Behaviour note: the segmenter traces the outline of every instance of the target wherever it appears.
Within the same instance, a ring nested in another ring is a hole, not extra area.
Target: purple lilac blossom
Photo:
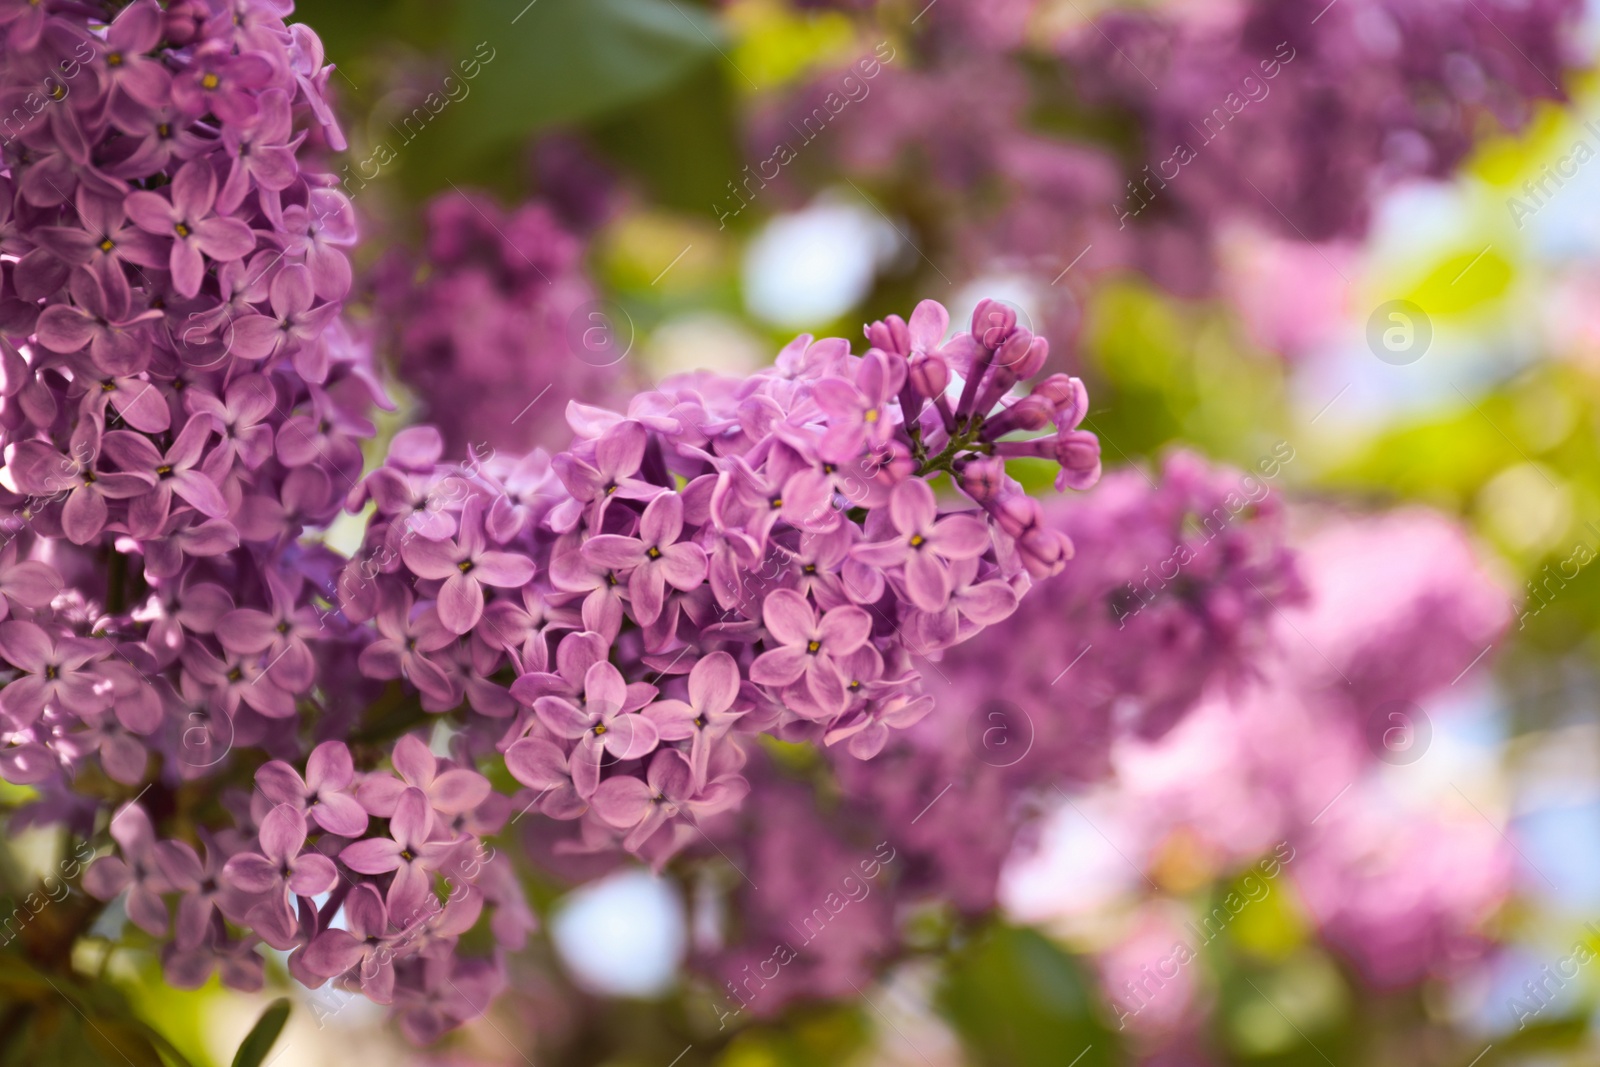
[[[596,301],[596,290],[582,267],[583,243],[542,202],[525,203],[509,213],[484,193],[446,191],[424,207],[424,233],[420,251],[395,250],[377,270],[371,283],[373,304],[383,328],[381,343],[400,379],[419,396],[424,417],[440,429],[451,455],[494,449],[520,454],[536,444],[556,448],[565,443],[565,426],[554,416],[568,401],[601,402],[618,395],[629,325]]]
[[[158,940],[169,983],[261,988],[265,947],[286,953],[289,973],[311,988],[334,982],[391,1006],[402,1032],[423,1043],[484,1011],[536,921],[507,859],[488,845],[523,809],[569,829],[568,848],[666,861],[710,818],[745,797],[746,735],[764,732],[795,740],[885,736],[927,711],[917,661],[1003,619],[1032,584],[1064,568],[1072,545],[1004,470],[1010,454],[1064,460],[1063,486],[1086,487],[1098,473],[1098,446],[1080,429],[1082,386],[1060,375],[1034,383],[1048,346],[991,302],[954,335],[939,304],[871,325],[864,356],[842,340],[797,339],[768,370],[741,381],[693,374],[634,397],[623,413],[569,403],[567,451],[446,461],[446,435],[429,426],[399,432],[379,469],[364,475],[361,444],[384,397],[366,341],[341,315],[355,230],[350,204],[311,155],[344,145],[329,106],[321,45],[284,0],[99,6],[46,0],[9,19],[0,94],[28,118],[6,141],[0,201],[8,210],[0,262],[0,500],[7,508],[0,559],[0,775],[35,789],[16,825],[62,825],[106,850],[84,874],[85,888]],[[343,510],[371,515],[355,558],[343,558],[319,536]],[[502,753],[519,795],[490,787]],[[539,218],[519,216],[511,236],[538,237]],[[491,936],[461,947],[481,920]]]
[[[905,949],[905,931],[894,924],[918,907],[943,907],[972,918],[994,907],[1004,864],[1061,789],[1078,791],[1106,779],[1113,767],[1113,742],[1122,732],[1168,730],[1211,692],[1241,685],[1279,646],[1273,602],[1288,608],[1305,596],[1294,557],[1287,547],[1282,504],[1261,480],[1179,453],[1169,457],[1153,483],[1134,470],[1110,475],[1089,493],[1047,507],[1048,525],[1070,536],[1077,552],[1072,565],[1035,588],[1010,615],[925,667],[925,703],[907,729],[887,714],[862,727],[830,731],[830,785],[819,791],[769,758],[752,756],[742,772],[753,791],[743,810],[706,824],[721,851],[752,879],[730,879],[737,925],[723,931],[723,942],[702,947],[695,966],[718,982],[729,1013],[764,1016],[800,999],[847,996]],[[851,675],[868,692],[879,683],[882,661],[862,661]],[[1181,578],[1145,588],[1142,583],[1178,559]],[[855,870],[882,842],[894,861]],[[1151,600],[1135,615],[1136,586]],[[795,864],[799,840],[813,862]]]

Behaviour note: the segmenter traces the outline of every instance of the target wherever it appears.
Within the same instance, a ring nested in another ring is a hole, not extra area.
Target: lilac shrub
[[[0,405],[5,540],[0,566],[0,776],[31,791],[14,824],[59,826],[107,851],[84,873],[84,887],[158,943],[171,984],[261,987],[265,947],[287,954],[288,972],[309,987],[333,982],[391,1007],[404,1033],[423,1043],[484,1010],[535,923],[511,860],[488,841],[529,811],[570,829],[569,848],[667,861],[694,833],[697,819],[738,806],[749,734],[823,743],[849,736],[863,758],[930,708],[917,662],[1005,618],[1033,583],[1063,569],[1072,545],[1004,470],[1008,455],[1044,456],[1063,467],[1062,486],[1088,486],[1100,466],[1081,384],[1059,375],[1033,383],[1049,347],[991,302],[955,334],[937,303],[871,326],[863,356],[842,340],[797,339],[769,369],[742,381],[692,374],[633,397],[624,413],[570,404],[568,449],[447,461],[442,432],[423,425],[397,433],[377,469],[363,473],[372,407],[386,404],[365,340],[341,318],[355,233],[350,204],[306,147],[339,149],[319,43],[283,0],[96,5],[53,1],[0,8],[7,44],[0,88],[18,124],[5,143]],[[321,535],[344,510],[369,516],[355,557],[343,558]],[[454,394],[438,398],[457,431],[479,415]],[[444,323],[465,309],[440,302],[427,313]]]

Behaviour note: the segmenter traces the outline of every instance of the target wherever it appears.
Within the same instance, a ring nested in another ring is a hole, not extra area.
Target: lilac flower
[[[269,416],[277,411],[275,391],[269,379],[260,375],[249,374],[239,376],[229,383],[223,397],[193,389],[185,395],[185,405],[190,414],[211,416],[220,439],[218,447],[211,453],[210,462],[220,469],[231,469],[235,458],[247,469],[255,470],[273,456],[274,429]]]
[[[198,469],[206,442],[216,425],[209,415],[197,414],[190,418],[164,455],[145,437],[128,431],[112,431],[105,436],[103,446],[108,457],[125,471],[150,480],[151,484],[144,493],[133,497],[129,509],[130,528],[134,535],[147,537],[159,534],[167,522],[175,496],[210,518],[222,518],[228,514],[228,504],[213,481]]]
[[[465,634],[477,624],[484,611],[484,587],[517,588],[532,580],[536,568],[530,558],[514,553],[489,549],[483,532],[481,507],[469,505],[463,516],[456,539],[435,541],[422,538],[408,540],[401,551],[407,565],[419,578],[445,581],[438,594],[439,619],[454,633]]]
[[[921,480],[906,480],[893,490],[887,514],[894,530],[901,536],[896,539],[858,545],[850,551],[855,558],[876,567],[903,567],[907,591],[912,602],[923,611],[941,612],[949,601],[951,589],[950,562],[978,557],[991,547],[988,527],[982,520],[966,515],[952,515],[936,521],[937,506],[932,490]]]
[[[233,653],[264,655],[269,663],[265,669],[279,686],[292,692],[304,692],[314,680],[315,664],[309,642],[317,638],[321,629],[312,610],[300,606],[297,591],[275,572],[268,570],[261,575],[269,596],[270,610],[247,608],[234,609],[216,621],[214,633],[224,648]]]
[[[374,678],[405,678],[426,696],[448,698],[453,691],[442,667],[429,655],[453,644],[456,637],[439,621],[436,609],[415,610],[412,594],[403,588],[384,586],[383,605],[376,614],[375,621],[380,637],[361,650],[359,662],[363,671]]]
[[[172,77],[158,60],[149,55],[161,40],[163,13],[155,0],[136,0],[117,15],[109,25],[100,57],[113,93],[124,93],[136,104],[151,108],[163,106],[171,87]]]
[[[845,689],[835,661],[862,647],[871,632],[871,617],[854,604],[835,607],[820,615],[800,594],[782,588],[766,596],[762,615],[767,632],[778,646],[767,650],[750,665],[750,679],[760,684],[786,686],[804,680],[806,691],[822,710],[829,712],[844,710]]]
[[[400,774],[400,780],[385,774],[368,774],[358,787],[357,798],[369,813],[386,818],[392,817],[400,800],[408,789],[420,792],[434,810],[451,816],[478,806],[490,792],[489,783],[483,776],[469,769],[448,766],[441,770],[438,760],[415,735],[406,735],[396,742],[391,759],[395,768]]]
[[[136,804],[131,803],[120,808],[112,817],[109,830],[122,855],[98,858],[84,873],[84,889],[99,899],[108,900],[127,890],[125,905],[129,919],[152,936],[164,936],[170,916],[163,895],[181,886],[186,846],[176,842],[158,842],[148,814]]]
[[[394,960],[404,940],[411,936],[411,930],[392,928],[387,906],[376,888],[369,884],[360,884],[353,889],[343,905],[347,925],[345,929],[332,928],[324,930],[315,937],[306,949],[305,964],[312,972],[325,978],[331,978],[355,971],[365,994],[378,1004],[392,1004],[394,993]]]
[[[640,519],[639,532],[636,538],[602,534],[589,538],[582,546],[583,557],[601,566],[628,573],[630,601],[640,622],[648,625],[660,616],[666,585],[686,592],[695,588],[705,579],[707,569],[705,551],[697,545],[678,541],[683,528],[683,500],[679,494],[663,493],[650,502]]]
[[[667,742],[690,740],[690,763],[696,786],[705,785],[712,746],[745,714],[745,710],[732,710],[739,696],[740,676],[738,665],[727,652],[716,651],[700,659],[688,674],[688,702],[672,699],[658,700],[642,713],[655,724],[661,740]]]
[[[246,52],[235,55],[219,41],[200,47],[187,70],[174,79],[172,93],[174,101],[190,115],[213,114],[230,125],[242,125],[255,120],[259,112],[258,98],[251,91],[267,87],[276,73],[266,56],[257,52]]]
[[[181,295],[192,298],[198,293],[205,270],[202,253],[217,263],[242,259],[255,247],[255,237],[248,226],[236,219],[214,215],[218,181],[209,163],[197,158],[181,166],[173,180],[170,201],[156,193],[139,190],[129,193],[125,205],[129,217],[143,231],[171,241],[169,256],[174,285]],[[205,71],[201,79],[217,76]],[[237,57],[243,61],[254,57]]]
[[[652,686],[647,696],[631,691],[616,668],[609,663],[597,662],[585,672],[583,693],[576,701],[560,696],[541,696],[533,704],[539,719],[556,736],[580,742],[573,756],[572,775],[579,796],[590,797],[598,786],[603,753],[620,760],[641,758],[656,747],[659,735],[655,723],[648,717],[634,713],[655,694]]]
[[[540,792],[535,799],[544,814],[556,819],[575,819],[588,809],[588,804],[579,793],[568,758],[559,745],[550,741],[536,738],[521,738],[510,745],[505,752],[506,768],[517,781]]]
[[[719,778],[709,783],[700,783],[687,758],[675,749],[660,751],[652,760],[645,780],[629,776],[612,777],[598,787],[591,800],[597,815],[613,828],[629,831],[624,846],[636,851],[671,818],[680,814],[690,817],[710,815],[726,809],[743,796],[744,788],[742,780]]]
[[[320,339],[329,322],[338,311],[338,304],[325,303],[313,308],[315,297],[310,272],[304,267],[291,263],[281,268],[273,279],[270,288],[272,315],[251,315],[243,317],[233,324],[234,336],[233,353],[242,359],[255,360],[271,359],[285,353],[297,358],[296,366],[308,380],[321,381],[326,377],[326,366],[309,355],[302,357],[300,353],[321,352]]]
[[[817,383],[813,393],[817,403],[830,418],[829,428],[817,450],[823,458],[834,463],[847,463],[870,448],[886,444],[893,431],[893,424],[888,416],[887,405],[900,392],[905,376],[904,364],[894,363],[881,351],[873,350],[861,359],[853,384],[840,378],[826,378]]]
[[[62,530],[74,544],[87,544],[96,538],[104,528],[109,516],[109,501],[135,498],[148,493],[155,484],[154,476],[144,473],[105,473],[94,469],[99,443],[92,425],[74,442],[73,457],[64,456],[42,441],[25,441],[17,446],[11,458],[10,471],[18,486],[27,492],[50,496],[67,493],[61,512]]]
[[[268,799],[280,804],[287,804],[304,813],[323,829],[343,837],[355,838],[364,834],[368,821],[367,812],[350,791],[356,774],[348,747],[341,741],[327,741],[315,747],[308,758],[304,778],[287,763],[277,760],[265,764],[256,774],[257,785]]]
[[[106,374],[121,375],[140,371],[148,357],[141,344],[144,324],[163,319],[161,311],[152,310],[130,314],[126,290],[113,296],[105,292],[96,274],[86,271],[76,271],[70,281],[75,304],[57,304],[45,309],[39,318],[36,329],[40,342],[53,351],[71,354],[87,347],[97,369]]]
[[[327,892],[338,882],[338,873],[332,861],[314,850],[302,852],[307,835],[304,816],[293,804],[279,803],[263,818],[260,829],[259,852],[242,852],[230,857],[222,872],[222,877],[231,885],[246,893],[282,896],[288,892],[308,897]]]
[[[0,689],[0,708],[16,728],[28,726],[38,719],[47,706],[59,702],[67,708],[91,713],[109,707],[111,693],[92,665],[108,652],[103,642],[68,636],[53,636],[42,627],[32,622],[13,619],[0,623],[0,657],[20,675]]]
[[[340,853],[340,861],[358,873],[369,875],[395,874],[385,899],[391,913],[405,913],[421,904],[431,894],[431,874],[441,868],[457,847],[456,841],[429,841],[435,816],[427,795],[420,788],[408,787],[399,795],[389,822],[390,838],[366,838],[346,846]]]

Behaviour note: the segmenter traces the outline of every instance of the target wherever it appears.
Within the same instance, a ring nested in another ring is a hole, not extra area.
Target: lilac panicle
[[[18,824],[62,824],[104,851],[84,873],[84,887],[160,942],[172,985],[263,986],[263,946],[286,954],[289,973],[308,987],[334,982],[390,1006],[406,1035],[426,1042],[483,1010],[536,921],[507,858],[486,844],[526,810],[569,830],[569,850],[634,853],[659,866],[750,791],[743,774],[750,734],[840,744],[865,759],[929,709],[917,664],[1007,617],[1034,582],[1059,572],[1073,549],[1004,470],[1008,455],[1064,457],[1063,486],[1086,487],[1098,472],[1097,445],[1079,430],[1081,387],[1061,377],[1034,383],[1046,346],[991,303],[953,337],[937,303],[870,327],[863,355],[842,340],[797,339],[770,369],[741,380],[690,374],[633,397],[622,412],[569,403],[564,452],[445,454],[465,423],[399,432],[377,470],[362,470],[374,406],[387,406],[366,338],[342,316],[356,226],[350,203],[315,159],[344,145],[330,106],[321,45],[284,0],[133,1],[111,15],[96,5],[47,0],[2,6],[1,114],[0,228],[0,776],[36,790]],[[442,201],[433,238],[442,271],[502,310],[492,328],[516,332],[524,245],[585,296],[575,246],[535,212],[518,214],[488,250],[447,247],[452,228],[482,205]],[[357,552],[346,559],[320,536],[343,511],[370,515]],[[424,300],[413,340],[470,318]],[[501,761],[526,793],[495,792],[488,773]],[[483,411],[442,395],[439,414],[482,420]],[[433,713],[450,725],[439,748],[421,727]],[[482,921],[492,936],[469,953],[462,942]],[[496,350],[488,382],[523,350]],[[226,818],[193,805],[214,797]]]

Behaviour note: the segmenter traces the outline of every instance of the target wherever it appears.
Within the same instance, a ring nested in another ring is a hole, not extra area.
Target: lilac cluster
[[[302,168],[296,153],[306,141],[342,145],[322,88],[329,74],[315,35],[283,23],[287,4],[160,4],[139,0],[103,17],[92,5],[12,4],[0,16],[10,24],[5,67],[4,288],[0,295],[0,442],[4,448],[4,587],[8,601],[1,653],[13,673],[4,697],[6,777],[51,790],[96,755],[114,782],[141,782],[152,752],[175,777],[201,775],[217,740],[209,726],[225,717],[238,743],[290,742],[297,701],[311,694],[320,626],[312,599],[318,555],[295,544],[302,531],[331,521],[362,468],[356,437],[372,433],[366,414],[379,395],[365,350],[337,318],[352,277],[344,249],[355,237],[351,207],[327,175]]]
[[[1095,278],[1133,268],[1184,297],[1215,291],[1219,239],[1237,222],[1302,244],[1362,236],[1377,196],[1403,180],[1449,176],[1488,129],[1521,129],[1540,100],[1562,100],[1581,67],[1580,0],[1358,0],[1327,5],[1326,0],[1243,0],[1214,4],[1116,4],[1076,10],[1029,0],[942,0],[916,16],[902,54],[869,83],[829,70],[756,112],[746,141],[756,160],[787,144],[796,160],[780,172],[752,166],[733,186],[740,198],[767,186],[820,188],[842,169],[903,211],[931,262],[964,264],[972,277],[1001,271],[1049,280],[1041,310],[1059,340],[1077,325],[1079,299]],[[904,17],[898,6],[871,0],[827,0],[829,6],[858,12],[866,33],[884,33]]]
[[[882,929],[887,917],[929,904],[979,916],[995,905],[1002,866],[1043,808],[1110,775],[1114,741],[1131,730],[1166,730],[1210,694],[1227,692],[1278,646],[1275,606],[1291,607],[1306,595],[1285,536],[1283,509],[1263,471],[1247,476],[1179,452],[1168,458],[1155,484],[1133,470],[1108,476],[1091,493],[1047,508],[1047,521],[1076,545],[1074,565],[1039,585],[1009,618],[945,653],[924,677],[934,708],[867,763],[837,744],[826,802],[767,760],[753,760],[744,771],[753,791],[738,820],[713,821],[707,830],[752,882],[734,885],[740,926],[728,943],[705,952],[698,965],[721,984],[731,1010],[764,1016],[799,998],[845,996],[906,948],[902,932]],[[885,876],[867,880],[851,867],[886,841],[896,858]],[[775,978],[762,969],[776,944],[794,953]],[[798,870],[792,859],[801,842],[815,861]],[[826,820],[817,811],[824,802],[840,805]],[[862,921],[875,927],[870,937],[851,930]],[[785,813],[779,818],[752,819],[766,810]]]
[[[377,269],[370,283],[381,345],[401,380],[419,396],[423,415],[442,432],[450,456],[487,448],[520,453],[535,445],[558,447],[565,444],[562,422],[538,414],[558,410],[568,401],[601,402],[615,393],[632,332],[627,322],[600,301],[582,267],[582,243],[543,203],[529,202],[508,213],[485,194],[446,191],[426,206],[421,254],[397,248]]]
[[[1244,218],[1291,240],[1322,241],[1363,234],[1374,194],[1404,179],[1445,177],[1463,160],[1487,122],[1514,130],[1526,123],[1537,100],[1565,100],[1565,83],[1581,63],[1573,32],[1584,5],[1574,0],[1487,2],[1471,0],[1358,0],[1328,8],[1317,0],[1254,0],[1198,15],[1170,9],[1116,9],[1058,39],[1056,46],[1073,69],[1079,91],[1091,102],[1133,113],[1142,130],[1144,158],[1135,161],[1116,210],[1129,226],[1175,219],[1204,228],[1225,217]]]
[[[347,199],[302,158],[308,147],[342,147],[328,107],[320,45],[280,0],[138,1],[115,12],[68,3],[7,5],[5,89],[21,124],[6,149],[0,405],[7,540],[0,558],[0,774],[37,792],[20,818],[116,844],[85,875],[85,887],[157,938],[171,983],[261,985],[263,945],[288,954],[290,973],[311,987],[333,981],[386,1005],[423,1042],[483,1010],[534,921],[509,863],[484,842],[516,816],[482,772],[499,760],[530,791],[517,801],[577,826],[580,849],[623,849],[665,862],[699,817],[736,806],[746,790],[737,731],[837,743],[867,757],[929,708],[913,658],[950,647],[1009,614],[1033,581],[1062,569],[1072,546],[1006,472],[1008,456],[1044,457],[1062,467],[1060,486],[1086,487],[1100,471],[1081,384],[1060,375],[1033,384],[1049,348],[991,302],[955,335],[937,303],[868,327],[869,350],[803,337],[780,353],[776,369],[739,381],[693,375],[634,398],[625,414],[571,404],[569,450],[447,462],[445,434],[420,426],[396,434],[380,467],[364,477],[360,444],[383,397],[365,345],[341,320],[355,226]],[[525,357],[516,305],[550,278],[522,249],[532,244],[580,296],[575,247],[535,210],[497,224],[484,205],[460,197],[436,205],[431,253],[439,285],[405,335],[417,354],[449,348],[474,291],[499,304],[497,374]],[[370,516],[357,555],[347,560],[317,537],[345,510]],[[441,396],[437,408],[486,418],[475,392]],[[493,936],[488,953],[457,951],[481,919]],[[969,504],[940,503],[928,482],[943,477]],[[448,729],[418,734],[431,712]],[[480,347],[465,336],[448,361]]]
[[[439,438],[406,435],[361,489],[376,509],[361,551],[338,579],[346,617],[374,621],[381,637],[361,654],[370,677],[407,679],[431,712],[467,704],[495,734],[508,768],[552,819],[578,820],[583,849],[624,848],[662,862],[695,835],[694,819],[735,806],[746,791],[737,734],[768,731],[791,741],[844,742],[865,758],[930,708],[913,658],[950,647],[1011,613],[1033,580],[1059,571],[1072,548],[1004,469],[1007,454],[1048,455],[1062,465],[1061,484],[1085,486],[1099,474],[1098,445],[1076,426],[1085,408],[1081,383],[1059,376],[1016,391],[1042,365],[1047,348],[998,303],[979,306],[970,329],[945,340],[949,319],[940,305],[924,301],[909,324],[895,317],[867,328],[871,348],[856,357],[843,340],[798,339],[779,355],[776,367],[741,382],[702,374],[673,379],[633,400],[626,414],[569,404],[575,445],[552,459],[541,453],[461,467],[439,463]],[[941,508],[927,480],[946,473],[979,507]]]

